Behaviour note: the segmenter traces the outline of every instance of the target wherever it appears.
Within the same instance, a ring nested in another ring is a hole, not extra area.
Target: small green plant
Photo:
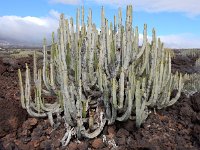
[[[174,76],[171,72],[171,52],[165,48],[160,39],[157,39],[155,30],[152,31],[152,40],[150,43],[147,38],[147,24],[144,25],[142,48],[138,46],[139,38],[138,28],[133,29],[132,24],[132,6],[127,6],[125,25],[122,22],[122,12],[119,7],[118,17],[114,16],[114,24],[108,22],[105,16],[103,6],[101,12],[101,31],[99,32],[92,20],[92,11],[89,10],[87,25],[84,21],[84,9],[77,10],[76,19],[76,31],[74,31],[74,26],[73,19],[65,19],[63,14],[61,14],[57,42],[54,38],[54,33],[52,36],[51,55],[47,55],[46,42],[44,39],[43,54],[43,69],[37,69],[37,63],[36,55],[34,55],[34,70],[33,76],[34,86],[31,85],[31,76],[29,67],[26,64],[26,74],[25,85],[23,82],[20,69],[19,73],[22,107],[26,109],[31,116],[36,117],[48,117],[52,126],[56,128],[60,123],[62,119],[65,121],[66,129],[66,133],[61,141],[64,146],[68,144],[72,135],[76,135],[78,138],[82,137],[93,138],[99,135],[103,129],[106,123],[113,124],[116,120],[121,121],[125,121],[130,118],[135,118],[137,128],[143,123],[149,114],[148,107],[160,109],[174,104],[180,96],[181,91],[183,87],[182,75],[177,72]],[[43,95],[56,96],[55,103],[48,103]],[[178,92],[174,98],[170,99],[171,93],[176,88]],[[53,120],[53,115],[57,115],[57,120]],[[61,112],[64,112],[64,116],[60,116]],[[34,90],[34,95],[30,93]]]

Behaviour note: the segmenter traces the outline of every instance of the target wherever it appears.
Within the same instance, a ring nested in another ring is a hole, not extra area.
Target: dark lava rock
[[[26,144],[31,141],[31,137],[22,137],[20,140],[25,144]]]
[[[27,117],[27,112],[23,109],[17,104],[14,102],[9,101],[5,99],[1,100],[0,101],[0,133],[0,138],[6,135],[7,134],[12,132],[18,128]]]
[[[133,149],[137,147],[137,143],[136,140],[135,140],[131,137],[130,136],[128,137],[126,142],[129,147],[129,148]]]
[[[79,143],[77,147],[78,147],[79,150],[88,150],[88,143],[84,142],[80,142],[82,143]]]
[[[197,139],[199,145],[200,147],[200,125],[195,125],[192,133],[193,137]]]
[[[194,112],[192,108],[188,105],[183,107],[182,107],[180,111],[180,115],[182,116],[191,118],[192,117]]]
[[[191,97],[192,107],[194,110],[194,111],[199,112],[200,112],[200,93],[196,93]]]
[[[35,118],[27,118],[29,119],[25,121],[22,126],[23,129],[30,129],[34,126],[37,125],[37,119]]]
[[[123,122],[123,129],[124,127],[127,131],[132,132],[133,132],[136,126],[135,125],[135,121],[131,120],[127,120],[124,124]]]
[[[120,138],[125,137],[129,136],[129,132],[125,129],[121,128],[122,129],[119,129],[116,135],[118,137],[122,137]]]
[[[0,141],[0,150],[5,150],[5,149],[1,140]]]
[[[0,59],[0,75],[2,75],[6,70],[6,66],[5,68],[2,64],[2,61]]]
[[[52,146],[51,145],[52,141],[50,140],[44,140],[46,141],[42,141],[40,144],[40,149],[48,150],[52,150]]]
[[[120,138],[117,138],[117,141],[118,145],[126,145],[126,138],[124,136]]]
[[[9,144],[6,148],[6,150],[20,150],[17,145],[13,142]]]
[[[116,128],[115,126],[108,126],[108,131],[107,129],[108,133],[108,137],[111,138],[113,138],[116,134],[116,130],[115,132]]]
[[[124,146],[119,146],[116,148],[111,148],[111,150],[117,150],[115,149],[120,150],[127,150],[126,146],[122,145]]]
[[[104,147],[104,144],[102,139],[100,138],[96,138],[98,139],[94,139],[92,143],[92,147],[96,149],[100,149]]]
[[[78,144],[74,142],[70,142],[70,144],[68,146],[69,150],[77,150],[78,148]]]

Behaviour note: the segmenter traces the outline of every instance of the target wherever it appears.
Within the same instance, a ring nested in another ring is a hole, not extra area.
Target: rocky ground
[[[195,150],[200,149],[200,93],[197,93],[189,98],[187,98],[183,93],[176,104],[163,110],[152,111],[148,118],[141,128],[137,129],[134,121],[129,121],[121,123],[117,122],[111,126],[106,126],[101,135],[92,140],[84,139],[78,141],[75,137],[66,148],[61,148],[60,140],[64,134],[65,130],[63,126],[61,126],[53,132],[47,119],[37,119],[29,117],[26,111],[22,109],[20,102],[20,95],[18,85],[17,69],[21,68],[24,72],[25,68],[25,63],[32,64],[32,58],[15,59],[0,57],[0,131],[0,150],[43,150],[66,149],[72,150],[103,149],[101,150],[116,149],[122,150],[131,149],[145,149],[160,150],[181,149],[179,150],[188,149],[193,149]],[[198,70],[193,67],[195,58],[183,57],[178,56],[172,61],[173,71],[178,70],[185,73],[189,73],[198,72]]]

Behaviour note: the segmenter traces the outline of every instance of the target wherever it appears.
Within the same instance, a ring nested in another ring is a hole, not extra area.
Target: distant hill
[[[42,48],[42,46],[38,46],[38,44],[29,44],[23,43],[9,42],[4,40],[0,40],[0,47],[7,49],[18,48],[22,49],[27,48],[25,49],[31,48],[31,49],[36,48],[39,49],[37,48]]]
[[[0,51],[8,49],[42,49],[42,46],[38,46],[38,44],[29,44],[25,43],[9,42],[4,40],[0,40]],[[184,50],[189,50],[187,49],[171,49],[177,52]],[[189,48],[191,49],[200,50],[200,48]],[[51,45],[49,45],[48,44],[47,49],[50,49]],[[140,46],[139,46],[140,48],[142,47]]]

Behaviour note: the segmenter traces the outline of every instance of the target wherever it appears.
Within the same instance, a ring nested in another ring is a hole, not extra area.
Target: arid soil
[[[122,123],[117,122],[111,126],[106,126],[101,135],[92,140],[84,139],[78,141],[75,137],[67,147],[61,148],[60,140],[64,134],[65,130],[63,126],[61,126],[56,130],[53,131],[47,119],[38,119],[32,118],[27,114],[26,110],[23,110],[20,103],[20,96],[18,82],[17,69],[21,68],[24,72],[25,68],[25,63],[32,65],[32,58],[12,59],[1,57],[0,60],[0,150],[45,150],[63,149],[76,150],[99,149],[105,150],[112,149],[126,150],[127,149],[140,149],[165,150],[178,149],[182,150],[187,149],[193,149],[195,150],[200,149],[200,93],[197,93],[189,98],[188,98],[182,93],[181,97],[175,105],[162,110],[153,110],[146,121],[141,128],[137,129],[134,121],[129,121]],[[195,59],[187,57],[183,58],[179,56],[172,61],[173,72],[177,70],[186,73],[198,72],[198,69],[193,67]]]

